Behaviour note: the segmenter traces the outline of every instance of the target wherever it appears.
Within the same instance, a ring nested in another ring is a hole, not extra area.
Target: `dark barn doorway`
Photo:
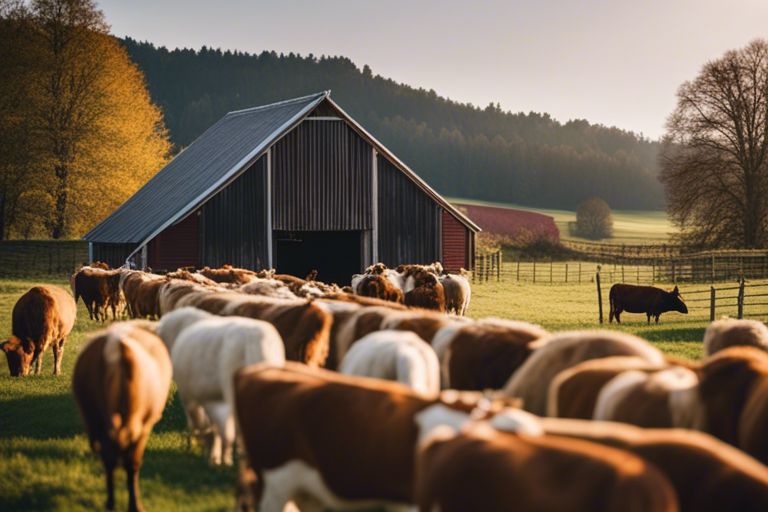
[[[350,284],[352,274],[360,272],[362,268],[361,255],[362,231],[310,231],[298,232],[277,231],[273,232],[275,253],[275,267],[278,273],[290,274],[302,278],[315,268],[318,272],[317,279],[327,283],[336,283],[342,286]]]

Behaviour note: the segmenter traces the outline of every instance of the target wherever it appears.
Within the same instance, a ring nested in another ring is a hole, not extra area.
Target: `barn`
[[[448,202],[337,105],[326,92],[228,113],[196,139],[114,212],[85,235],[91,258],[119,267],[127,261],[138,267],[159,270],[229,264],[252,269],[275,268],[280,272],[303,276],[315,268],[323,281],[343,283],[366,266],[379,261],[391,266],[440,260],[448,270],[472,267],[475,237],[480,228]]]

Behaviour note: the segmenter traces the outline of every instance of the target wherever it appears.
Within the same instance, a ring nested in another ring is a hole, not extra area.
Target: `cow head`
[[[677,286],[675,286],[673,290],[669,292],[666,292],[666,296],[664,298],[664,305],[666,311],[675,311],[679,312],[683,314],[687,314],[688,310],[686,304],[685,304]]]
[[[15,377],[22,376],[26,376],[29,372],[33,356],[33,348],[30,343],[26,348],[19,338],[12,336],[9,339],[0,343],[0,348],[4,351],[6,355],[11,376]]]

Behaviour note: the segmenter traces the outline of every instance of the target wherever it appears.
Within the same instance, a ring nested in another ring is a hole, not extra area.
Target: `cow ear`
[[[679,290],[678,286],[675,286],[673,290],[673,292],[675,295],[679,295]]]

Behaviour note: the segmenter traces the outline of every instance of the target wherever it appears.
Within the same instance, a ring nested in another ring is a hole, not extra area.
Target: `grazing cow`
[[[418,435],[414,414],[439,400],[418,395],[409,388],[394,382],[343,375],[286,361],[284,369],[258,365],[239,370],[235,378],[236,414],[249,465],[255,475],[246,474],[244,480],[255,479],[253,490],[260,511],[281,511],[288,502],[295,500],[300,509],[341,509],[382,505],[389,508],[410,503],[413,497],[414,452]],[[468,403],[462,400],[466,395],[454,392],[441,395],[440,401],[468,413],[482,400],[476,393]]]
[[[758,512],[768,510],[768,469],[744,453],[708,435],[688,430],[674,429],[643,429],[619,423],[553,419],[541,419],[540,424],[546,434],[580,439],[613,447],[632,452],[658,468],[671,483],[677,496],[681,512]]]
[[[71,295],[62,288],[48,285],[40,285],[33,287],[20,297],[14,306],[12,313],[12,334],[9,339],[1,343],[0,346],[6,355],[11,376],[26,376],[29,372],[31,364],[35,360],[35,374],[41,374],[43,356],[48,347],[52,348],[54,359],[53,375],[60,375],[65,341],[74,326],[76,318],[76,305]]]
[[[365,275],[357,284],[355,291],[358,295],[399,303],[403,303],[403,294],[401,290],[395,286],[386,278],[380,275],[375,274],[371,275]]]
[[[650,363],[642,358],[627,356],[617,356],[597,359],[591,359],[564,370],[555,377],[549,387],[547,403],[547,417],[590,419],[594,417],[595,406],[601,390],[611,379],[626,371],[633,370],[650,372],[662,369],[661,365]]]
[[[464,275],[450,274],[440,276],[439,280],[444,289],[446,313],[454,313],[460,316],[465,316],[470,303],[471,293],[471,288],[468,280]]]
[[[717,352],[731,346],[753,346],[768,351],[768,327],[762,322],[754,320],[742,319],[723,319],[710,323],[705,332],[703,340],[704,350],[707,355],[712,355]]]
[[[575,439],[540,434],[536,427],[516,428],[516,433],[502,432],[485,422],[470,422],[467,417],[459,428],[450,416],[462,417],[438,404],[421,411],[417,416],[421,431],[418,454],[415,487],[416,503],[420,511],[464,512],[469,510],[496,511],[605,511],[670,512],[678,510],[673,486],[659,470],[639,457],[628,452]]]
[[[403,301],[407,306],[416,307],[444,312],[445,310],[445,296],[444,289],[437,276],[431,273],[423,271],[418,271],[408,279],[414,279],[416,286],[405,293]]]
[[[396,381],[408,386],[417,392],[427,396],[437,396],[440,390],[439,363],[433,349],[423,340],[413,332],[390,330],[382,330],[367,335],[355,342],[342,361],[339,370],[342,374],[362,376]]]
[[[193,435],[197,436],[210,449],[209,460],[212,464],[232,465],[232,450],[235,439],[232,379],[236,370],[244,366],[264,362],[282,366],[285,361],[285,352],[281,338],[273,326],[266,322],[249,318],[211,316],[199,319],[179,332],[171,351],[174,377]],[[190,318],[190,310],[174,312],[186,318]],[[208,431],[211,424],[214,428],[212,432]]]
[[[685,314],[689,313],[687,307],[683,301],[677,286],[671,291],[667,291],[651,286],[640,286],[625,284],[614,284],[611,288],[609,294],[610,311],[609,316],[609,322],[613,322],[614,317],[619,324],[621,312],[626,311],[630,313],[646,313],[648,324],[653,315],[657,324],[661,314],[670,311],[675,311]]]
[[[586,360],[612,356],[637,356],[653,364],[663,365],[665,361],[663,354],[643,339],[624,333],[602,330],[604,331],[582,331],[564,332],[540,339],[531,345],[534,350],[532,354],[512,376],[504,389],[505,395],[522,399],[524,409],[540,416],[545,414],[547,410],[548,389],[555,376],[562,371]]]
[[[668,428],[673,427],[695,429],[703,429],[703,416],[697,388],[699,381],[697,374],[688,368],[678,367],[671,367],[666,369],[650,372],[635,370],[629,370],[619,374],[604,385],[598,395],[594,411],[594,419],[624,422],[650,428]]]
[[[501,389],[513,374],[525,361],[533,351],[532,343],[548,335],[547,331],[536,325],[524,322],[488,318],[474,323],[448,325],[435,334],[432,343],[441,363],[442,384],[444,388],[468,390]]]
[[[107,495],[106,510],[115,509],[113,477],[114,469],[121,462],[126,472],[129,497],[129,511],[143,511],[139,490],[139,472],[145,447],[153,425],[160,419],[168,397],[171,380],[171,363],[166,349],[158,337],[130,322],[114,324],[91,339],[78,356],[73,373],[73,392],[85,425],[91,447],[101,458],[106,475]]]
[[[221,310],[221,314],[247,317],[266,321],[272,324],[279,332],[285,346],[285,357],[289,360],[302,362],[310,366],[322,366],[326,361],[329,350],[329,340],[333,316],[321,306],[310,301],[295,300],[291,301],[275,299],[258,298],[248,295],[248,301],[234,301],[228,306]]]

